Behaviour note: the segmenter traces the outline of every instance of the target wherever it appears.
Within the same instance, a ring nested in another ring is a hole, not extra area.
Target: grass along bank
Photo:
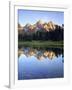
[[[32,40],[34,41],[20,41],[18,42],[18,46],[31,47],[36,47],[34,48],[38,47],[37,48],[39,47],[44,48],[45,47],[46,48],[51,47],[55,48],[53,47],[57,48],[55,47],[62,48],[63,48],[63,41],[38,41]]]

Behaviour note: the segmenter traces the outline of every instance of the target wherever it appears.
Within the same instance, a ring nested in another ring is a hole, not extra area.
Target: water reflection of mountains
[[[40,48],[33,48],[25,47],[21,47],[23,48],[19,48],[18,52],[18,56],[21,56],[19,55],[23,54],[28,57],[33,56],[34,56],[39,60],[44,60],[45,58],[49,58],[51,60],[55,57],[57,57],[61,55],[63,56],[61,57],[64,57],[63,52],[63,48],[48,48],[44,49]]]

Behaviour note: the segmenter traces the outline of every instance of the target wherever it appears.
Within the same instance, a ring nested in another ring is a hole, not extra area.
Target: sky
[[[23,26],[29,23],[30,24],[34,24],[38,21],[41,20],[45,22],[47,22],[51,21],[56,24],[60,25],[64,24],[64,12],[56,11],[43,11],[33,10],[29,10],[19,9],[18,12],[18,23],[19,23]]]

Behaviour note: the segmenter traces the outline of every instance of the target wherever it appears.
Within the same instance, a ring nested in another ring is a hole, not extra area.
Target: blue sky
[[[60,25],[64,24],[64,12],[52,11],[36,11],[38,10],[34,11],[36,10],[32,11],[34,10],[29,10],[19,9],[18,12],[18,22],[23,26],[27,24],[27,23],[34,24],[39,20],[44,20],[42,21],[47,22],[51,21],[55,23],[56,24]]]

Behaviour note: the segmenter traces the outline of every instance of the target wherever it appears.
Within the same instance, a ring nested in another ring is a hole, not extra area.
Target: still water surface
[[[40,48],[36,48],[22,47],[23,48],[19,49],[18,54],[19,58],[18,56],[18,80],[33,79],[37,79],[52,78],[63,78],[64,76],[64,60],[63,49],[59,48],[48,48],[44,49]]]

